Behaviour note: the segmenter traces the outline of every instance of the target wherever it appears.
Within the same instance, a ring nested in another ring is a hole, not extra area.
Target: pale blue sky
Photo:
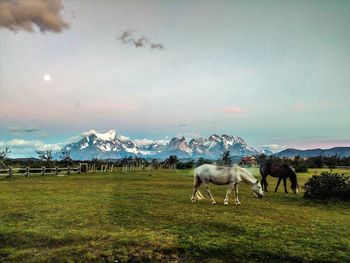
[[[263,145],[275,144],[276,149],[291,147],[304,148],[342,146],[350,146],[350,1],[109,1],[105,0],[95,1],[63,0],[64,9],[61,13],[70,28],[58,33],[47,33],[19,31],[15,34],[4,28],[0,30],[0,149],[12,141],[13,156],[25,155],[46,144],[64,143],[84,131],[94,129],[101,132],[111,129],[135,139],[139,138],[162,139],[182,134],[188,137],[227,133],[244,138],[250,145],[259,149]],[[165,46],[165,50],[151,50],[121,43],[117,38],[124,30],[135,30],[134,36],[144,36]],[[17,128],[37,129],[41,132],[13,132]],[[43,80],[45,73],[51,76],[50,83]]]

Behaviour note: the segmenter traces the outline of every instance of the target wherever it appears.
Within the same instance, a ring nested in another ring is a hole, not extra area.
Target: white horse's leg
[[[206,192],[210,198],[211,200],[211,202],[214,206],[216,203],[210,191],[209,184],[210,183],[207,183],[205,184],[206,188]]]
[[[196,203],[196,193],[198,189],[199,188],[194,187],[193,190],[191,199],[192,203]]]
[[[228,188],[227,189],[226,196],[224,200],[224,205],[228,205],[229,197],[232,191],[233,185],[234,184],[229,184]]]
[[[236,205],[240,205],[240,202],[238,196],[238,184],[234,184],[235,196],[235,201]]]

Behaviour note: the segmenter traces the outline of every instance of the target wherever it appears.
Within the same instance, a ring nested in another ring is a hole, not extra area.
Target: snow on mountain
[[[149,144],[144,145],[140,146],[139,146],[141,150],[149,152],[156,152],[156,153],[160,152],[164,150],[168,143],[169,142],[167,142],[163,140],[158,140],[160,141],[155,141]]]
[[[88,160],[95,158],[101,159],[116,158],[120,158],[139,155],[141,151],[133,142],[127,139],[123,136],[117,136],[115,131],[111,130],[105,133],[97,133],[94,129],[82,134],[83,138],[81,138],[78,142],[69,144],[65,146],[59,151],[58,155],[62,154],[62,152],[70,152],[71,159]]]
[[[104,159],[115,159],[132,156],[136,156],[148,158],[166,158],[172,155],[176,155],[180,158],[196,158],[201,157],[213,159],[220,158],[225,150],[229,150],[231,155],[239,156],[248,155],[259,154],[260,152],[249,146],[242,138],[228,135],[221,135],[214,134],[206,138],[194,138],[188,142],[185,137],[174,137],[168,142],[163,140],[155,141],[145,139],[132,141],[127,137],[118,134],[113,130],[103,133],[99,133],[94,130],[91,130],[82,134],[82,138],[78,142],[68,144],[61,149],[56,158],[59,158],[63,152],[69,152],[72,159],[88,160],[93,158]]]
[[[230,151],[231,155],[239,156],[256,154],[260,153],[258,151],[248,145],[242,138],[228,135],[225,134],[220,136],[216,134],[212,134],[209,138],[198,138],[190,140],[190,144],[193,148],[193,154],[199,157],[204,156],[208,158],[214,158],[212,159],[218,158],[222,155],[224,151]]]
[[[176,137],[170,140],[164,148],[159,154],[160,159],[161,158],[166,158],[171,155],[175,155],[179,158],[188,158],[192,156],[192,150],[188,145],[187,140],[183,137],[180,138]]]

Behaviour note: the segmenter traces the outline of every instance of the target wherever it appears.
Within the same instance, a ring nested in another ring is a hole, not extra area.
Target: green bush
[[[319,175],[314,175],[306,182],[304,186],[305,191],[304,198],[319,199],[323,200],[328,199],[335,199],[347,201],[350,201],[350,177],[343,174],[334,173],[330,172],[323,172]]]
[[[308,167],[307,167],[306,163],[299,163],[295,165],[294,164],[294,168],[295,172],[299,173],[306,172],[308,171]]]

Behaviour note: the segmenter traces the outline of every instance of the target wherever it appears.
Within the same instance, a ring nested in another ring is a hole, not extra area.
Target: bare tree
[[[7,168],[7,167],[3,161],[5,159],[6,159],[7,156],[10,152],[9,148],[6,147],[5,150],[0,152],[0,162],[3,166]]]
[[[67,150],[63,150],[61,153],[61,158],[62,160],[66,165],[72,163],[72,158],[71,160],[70,154],[71,152]]]
[[[52,154],[52,150],[47,150],[45,151],[36,151],[38,155],[38,158],[48,163],[51,168],[51,162],[53,158]]]
[[[9,148],[6,147],[5,150],[0,152],[0,160],[4,160],[10,152]]]

